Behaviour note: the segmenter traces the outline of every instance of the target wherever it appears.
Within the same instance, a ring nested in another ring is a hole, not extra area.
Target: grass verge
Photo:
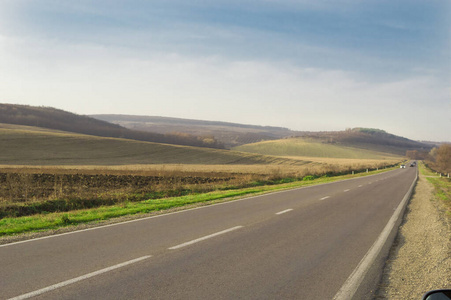
[[[337,181],[347,179],[371,175],[394,169],[394,168],[387,169],[352,175],[344,175],[331,177],[325,176],[318,178],[308,178],[308,180],[297,181],[286,183],[282,179],[280,184],[267,185],[240,189],[236,190],[216,191],[207,193],[160,199],[153,199],[136,202],[127,202],[111,206],[104,206],[91,209],[77,210],[63,213],[59,212],[12,218],[4,218],[0,220],[0,236],[5,236],[18,234],[22,233],[42,231],[72,226],[84,223],[96,223],[118,217],[129,215],[143,214],[160,211],[183,206],[192,207],[189,205],[199,204],[206,205],[223,201],[233,200],[243,196],[256,195],[277,191]]]
[[[443,203],[446,210],[446,214],[449,219],[451,219],[451,179],[446,177],[441,177],[435,172],[425,166],[423,162],[419,164],[420,171],[434,187],[434,198],[438,199]]]

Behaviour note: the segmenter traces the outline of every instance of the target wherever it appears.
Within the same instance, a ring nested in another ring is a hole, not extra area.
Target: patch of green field
[[[362,149],[340,144],[336,144],[321,142],[306,138],[291,138],[289,139],[284,139],[271,141],[267,141],[239,146],[232,149],[249,153],[256,153],[266,155],[296,157],[294,156],[311,157],[343,158],[360,159],[382,159],[395,156],[380,152],[366,149]]]
[[[261,164],[273,164],[304,165],[305,161],[225,150],[154,143],[115,138],[104,138],[94,136],[39,129],[34,127],[7,125],[9,126],[0,126],[0,165],[119,165],[142,164],[201,164],[206,165],[219,164],[223,165],[236,164],[246,165]]]

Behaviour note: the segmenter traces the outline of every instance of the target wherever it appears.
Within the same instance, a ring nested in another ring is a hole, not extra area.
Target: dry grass
[[[301,179],[306,176],[316,176],[346,174],[356,171],[381,168],[393,164],[393,161],[372,161],[366,162],[361,160],[357,162],[325,163],[316,162],[300,166],[290,165],[138,165],[116,166],[12,166],[5,165],[0,166],[0,204],[38,202],[62,199],[92,199],[102,204],[115,203],[119,201],[138,201],[146,198],[170,196],[232,188],[241,188],[257,183],[263,184],[286,178]]]
[[[145,164],[111,165],[107,166],[101,165],[38,165],[34,166],[26,165],[0,165],[0,171],[10,173],[40,173],[65,174],[75,174],[79,173],[86,174],[136,175],[151,176],[162,174],[176,175],[179,174],[209,175],[217,173],[248,174],[270,175],[278,172],[281,176],[294,176],[301,177],[306,174],[324,174],[331,170],[344,172],[350,170],[374,169],[381,168],[399,163],[402,160],[398,158],[384,159],[350,159],[305,157],[289,158],[303,163],[298,165],[292,164],[255,164],[251,165],[245,164]]]
[[[162,177],[123,175],[92,175],[96,170],[81,170],[90,173],[82,176],[76,174],[63,174],[63,169],[58,170],[59,174],[40,174],[35,168],[24,173],[13,173],[11,168],[9,173],[3,173],[10,180],[5,184],[0,184],[5,190],[11,183],[21,199],[11,199],[0,205],[0,235],[11,234],[38,230],[53,229],[83,223],[96,222],[122,216],[146,213],[194,204],[207,205],[221,199],[230,199],[237,197],[328,182],[361,176],[365,174],[348,175],[333,177],[329,177],[333,174],[333,169],[322,169],[328,173],[320,177],[312,175],[294,178],[284,177],[283,168],[273,168],[270,175],[223,173],[223,178],[216,172],[212,173],[216,178],[195,177],[179,171],[164,171],[168,173],[183,175],[187,177]],[[35,196],[43,186],[47,186],[47,199]],[[113,172],[127,173],[127,170],[103,170],[104,173]],[[68,193],[75,191],[74,198],[67,198]],[[40,184],[39,179],[43,180],[48,184]],[[71,169],[69,173],[74,173],[76,169]],[[306,167],[302,172],[308,172]]]

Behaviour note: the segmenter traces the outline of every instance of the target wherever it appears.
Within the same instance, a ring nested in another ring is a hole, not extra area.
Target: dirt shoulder
[[[421,173],[413,196],[407,208],[405,216],[389,255],[385,266],[381,283],[374,299],[420,299],[425,292],[429,290],[443,288],[451,288],[451,228],[443,210],[443,204],[434,198],[433,187]]]

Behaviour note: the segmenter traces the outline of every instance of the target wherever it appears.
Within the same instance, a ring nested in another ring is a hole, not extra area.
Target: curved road
[[[0,299],[163,299],[332,299],[337,293],[374,243],[416,179],[416,169],[408,167],[371,176],[280,192],[153,217],[55,236],[0,246]],[[370,290],[378,276],[376,272],[369,281],[360,284]]]

